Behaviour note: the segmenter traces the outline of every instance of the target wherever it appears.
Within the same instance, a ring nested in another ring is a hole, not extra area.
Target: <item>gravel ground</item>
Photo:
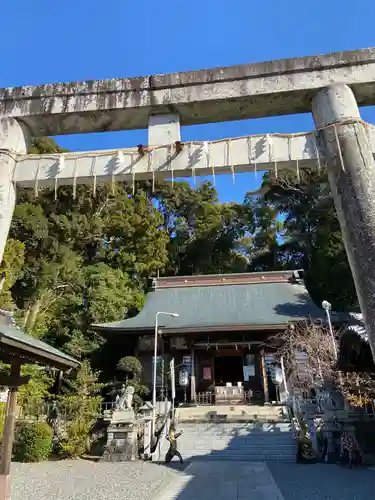
[[[357,468],[349,469],[334,465],[320,464],[310,465],[267,463],[268,467],[274,478],[285,500],[374,500],[375,482],[375,471],[364,468]]]
[[[101,462],[97,463],[83,460],[47,462],[36,464],[30,464],[12,463],[12,500],[147,500],[151,500],[155,494],[181,473],[178,465],[171,468],[160,465],[144,462],[109,463]]]
[[[170,468],[162,465],[142,462],[109,463],[78,460],[74,461],[48,462],[37,464],[12,463],[12,500],[153,500],[157,494],[176,478],[184,475],[183,468],[177,463]],[[285,500],[374,500],[375,482],[375,471],[363,468],[346,469],[335,465],[308,465],[268,463],[268,467]],[[232,463],[233,467],[237,468],[239,464]],[[181,493],[177,498],[183,498]]]

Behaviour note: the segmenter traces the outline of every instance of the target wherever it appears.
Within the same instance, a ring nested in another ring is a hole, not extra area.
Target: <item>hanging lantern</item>
[[[186,367],[182,367],[179,373],[179,384],[181,387],[186,388],[189,384],[189,373]]]

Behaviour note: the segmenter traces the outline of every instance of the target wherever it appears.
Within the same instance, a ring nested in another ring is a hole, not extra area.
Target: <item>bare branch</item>
[[[310,322],[303,322],[289,326],[289,328],[270,339],[271,344],[276,348],[276,357],[283,357],[284,363],[291,387],[295,390],[309,391],[316,385],[332,384],[343,394],[352,406],[364,406],[371,403],[375,396],[375,374],[367,373],[351,373],[341,374],[338,370],[332,338],[328,329],[323,325]]]

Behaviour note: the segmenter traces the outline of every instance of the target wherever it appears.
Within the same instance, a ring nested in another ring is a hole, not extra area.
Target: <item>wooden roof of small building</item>
[[[0,360],[6,363],[10,363],[17,359],[25,363],[37,363],[59,369],[64,371],[69,369],[78,367],[80,363],[75,359],[61,351],[43,342],[28,335],[19,329],[15,323],[11,312],[0,309]]]
[[[119,332],[139,333],[154,330],[156,312],[163,311],[178,313],[179,317],[175,318],[164,315],[159,315],[159,325],[163,331],[173,333],[195,331],[221,331],[226,330],[277,329],[290,323],[309,319],[316,320],[325,318],[324,311],[315,305],[310,296],[298,271],[284,271],[280,272],[270,272],[212,275],[165,277],[153,280],[152,291],[148,293],[144,307],[135,317],[110,323],[92,325],[93,329],[104,336]]]

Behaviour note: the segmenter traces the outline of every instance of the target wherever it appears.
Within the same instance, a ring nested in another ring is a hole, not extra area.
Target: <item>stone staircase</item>
[[[247,416],[248,422],[240,419],[246,419],[241,408],[239,412],[240,420],[236,419],[238,408],[230,418],[220,418],[223,409],[214,408],[218,413],[214,419],[212,415],[212,410],[207,411],[206,422],[202,417],[202,409],[200,415],[195,415],[200,409],[189,408],[192,412],[182,418],[181,411],[178,412],[180,419],[177,427],[184,431],[182,435],[178,440],[178,448],[185,460],[221,460],[259,462],[279,462],[290,463],[296,461],[296,444],[290,423],[285,417],[280,406],[275,412],[275,407],[246,407],[249,412],[258,417]],[[168,441],[163,441],[158,454],[154,459],[162,461],[168,448]]]
[[[287,413],[284,407],[268,405],[222,405],[219,406],[180,407],[176,409],[176,421],[180,424],[186,423],[225,422],[271,422],[278,423],[288,421]]]

